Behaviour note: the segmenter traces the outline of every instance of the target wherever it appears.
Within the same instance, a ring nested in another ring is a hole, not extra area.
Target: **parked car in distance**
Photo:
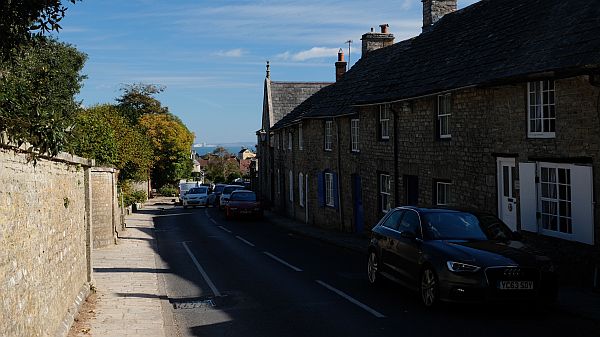
[[[469,302],[474,301],[518,301],[553,302],[557,295],[557,277],[551,260],[547,257],[537,254],[530,248],[520,241],[520,234],[511,231],[500,219],[490,214],[444,209],[433,209],[410,207],[399,207],[388,212],[373,229],[368,250],[368,281],[372,284],[377,284],[382,276],[398,282],[420,293],[421,301],[426,307],[430,307],[441,301]]]
[[[201,186],[192,188],[184,195],[182,200],[183,208],[186,208],[190,206],[206,206],[208,197],[208,187],[204,186]]]
[[[214,206],[219,206],[221,194],[224,188],[228,184],[216,184],[213,189],[213,191],[209,196],[208,200],[208,204]]]
[[[228,202],[225,207],[225,214],[226,218],[230,218],[236,216],[244,216],[246,215],[251,216],[262,217],[263,211],[260,203],[257,199],[256,193],[248,190],[234,190],[231,194]]]
[[[196,182],[189,182],[182,181],[179,185],[179,204],[183,205],[183,198],[184,196],[190,189],[198,186],[198,183]]]
[[[244,186],[238,185],[229,185],[225,186],[221,194],[220,198],[219,207],[222,211],[225,207],[228,201],[229,201],[230,195],[233,191],[244,189]]]

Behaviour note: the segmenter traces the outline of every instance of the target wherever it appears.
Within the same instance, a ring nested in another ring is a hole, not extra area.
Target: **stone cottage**
[[[600,6],[584,0],[560,1],[484,0],[457,11],[456,0],[423,0],[423,33],[395,44],[386,24],[380,32],[363,34],[363,57],[333,84],[322,89],[294,109],[270,128],[272,162],[262,164],[262,170],[274,172],[272,199],[279,211],[311,224],[347,231],[366,232],[391,208],[398,205],[479,209],[496,214],[513,230],[520,230],[529,239],[566,259],[579,258],[586,278],[592,274],[600,245],[600,207],[596,202],[600,191],[600,91]]]

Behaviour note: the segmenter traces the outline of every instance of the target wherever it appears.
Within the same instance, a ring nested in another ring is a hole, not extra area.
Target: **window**
[[[379,183],[380,181],[379,189],[381,205],[381,211],[386,214],[391,208],[391,182],[390,175],[386,174],[379,174]]]
[[[304,201],[305,197],[304,192],[304,181],[303,174],[301,173],[299,173],[298,178],[298,183],[299,201],[299,205],[302,207],[304,207]]]
[[[543,80],[545,81],[528,82],[528,136],[532,138],[551,138],[555,137],[556,112],[555,108],[554,81],[550,80]]]
[[[437,106],[438,138],[443,139],[451,138],[449,127],[449,121],[451,114],[451,94],[446,94],[444,95],[438,95]]]
[[[292,134],[291,132],[288,132],[288,150],[292,150],[293,139]]]
[[[333,173],[325,173],[325,201],[326,205],[331,207],[335,207],[334,188],[334,184]]]
[[[294,178],[293,173],[290,169],[289,174],[289,201],[292,202],[294,201],[294,191],[293,187],[294,183]]]
[[[303,150],[303,131],[302,124],[299,124],[298,131],[298,148],[299,150]]]
[[[397,231],[403,232],[405,231],[414,233],[417,237],[421,237],[421,231],[419,215],[415,211],[407,210],[404,214]]]
[[[325,150],[330,151],[332,150],[332,135],[333,121],[325,121]]]
[[[383,226],[397,231],[400,223],[400,220],[405,211],[406,210],[396,210],[391,213],[386,219],[384,223],[382,224]]]
[[[379,115],[379,125],[380,139],[384,140],[389,139],[389,131],[390,117],[389,104],[379,105],[380,110]]]
[[[277,195],[279,196],[281,193],[281,178],[280,171],[281,170],[277,169],[277,182],[276,186],[277,190]]]
[[[553,231],[570,234],[572,233],[572,221],[571,190],[571,173],[569,168],[544,166],[540,166],[540,182],[541,224],[543,229]]]
[[[450,196],[450,189],[451,183],[449,182],[443,182],[439,181],[437,182],[436,183],[436,205],[441,206],[447,205],[449,204]]]
[[[359,119],[351,119],[351,150],[354,152],[359,152]]]

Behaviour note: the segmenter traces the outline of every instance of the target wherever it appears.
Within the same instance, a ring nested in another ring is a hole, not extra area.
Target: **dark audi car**
[[[428,307],[440,301],[458,301],[462,302],[477,301],[533,300],[544,302],[551,302],[556,298],[557,286],[557,279],[552,262],[547,257],[537,254],[519,240],[520,235],[512,231],[494,215],[445,209],[431,209],[411,207],[399,207],[388,212],[373,229],[368,251],[368,279],[371,284],[377,284],[382,276],[398,282],[420,293],[423,304]]]

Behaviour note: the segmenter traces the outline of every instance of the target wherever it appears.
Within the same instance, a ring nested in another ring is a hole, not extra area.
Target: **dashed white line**
[[[190,256],[196,267],[199,271],[203,277],[204,279],[211,289],[213,293],[216,297],[220,297],[221,295],[219,291],[214,284],[205,271],[199,263],[187,245],[186,242],[182,242],[182,244],[187,252]]]
[[[236,236],[236,238],[248,245],[254,247],[256,246],[252,243],[239,236]]]
[[[219,228],[229,233],[232,233],[232,231],[222,226],[218,226]]]
[[[214,223],[215,224],[217,224],[217,221],[212,218],[210,218],[210,221]]]
[[[378,318],[385,318],[386,316],[373,309],[366,305],[353,298],[345,293],[333,287],[322,281],[318,280],[316,282],[318,283],[329,290],[335,293],[354,304],[365,310],[373,315]]]
[[[290,264],[276,256],[268,252],[262,252],[266,255],[273,259],[290,268],[297,272],[301,272],[303,270],[291,264]]]

